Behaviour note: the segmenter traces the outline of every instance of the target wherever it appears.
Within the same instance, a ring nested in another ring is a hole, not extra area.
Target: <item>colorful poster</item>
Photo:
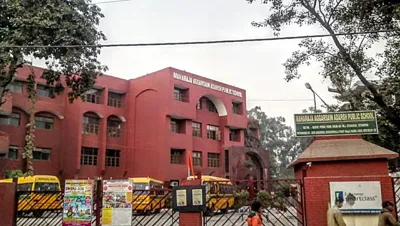
[[[177,190],[176,193],[177,202],[176,202],[178,207],[188,206],[187,205],[187,194],[186,190]]]
[[[132,226],[132,195],[133,189],[131,180],[105,180],[103,183],[103,198],[102,221],[102,226]]]
[[[66,180],[65,185],[65,189],[63,211],[63,219],[62,226],[91,226],[92,217],[93,195],[93,180]]]

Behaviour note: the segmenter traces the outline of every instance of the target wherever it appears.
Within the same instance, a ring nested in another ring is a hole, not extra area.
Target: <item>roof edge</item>
[[[358,160],[377,159],[388,159],[386,160],[394,159],[399,157],[398,153],[393,152],[393,154],[389,154],[371,155],[351,156],[330,157],[307,158],[299,158],[294,161],[287,166],[287,168],[290,168],[300,163],[311,162],[318,162],[333,161],[337,161]]]

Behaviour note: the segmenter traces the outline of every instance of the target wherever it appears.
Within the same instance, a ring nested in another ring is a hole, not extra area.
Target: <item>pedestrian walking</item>
[[[251,205],[251,210],[248,216],[247,220],[248,226],[262,226],[262,206],[261,202],[260,202],[256,200]]]
[[[400,223],[396,221],[392,214],[394,208],[394,204],[392,202],[388,201],[384,201],[382,204],[382,207],[383,209],[380,215],[379,216],[379,221],[378,226],[400,226]]]
[[[346,226],[346,224],[343,219],[343,216],[340,210],[339,209],[343,206],[343,202],[344,202],[343,198],[339,198],[335,200],[335,205],[328,209],[327,214],[327,226]]]

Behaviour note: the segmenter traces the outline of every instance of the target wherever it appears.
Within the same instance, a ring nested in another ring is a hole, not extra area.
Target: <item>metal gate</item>
[[[394,197],[395,203],[395,207],[396,217],[398,221],[400,218],[400,177],[393,177],[392,179],[393,183]]]
[[[305,222],[303,196],[303,185],[301,180],[274,180],[264,181],[246,180],[246,181],[224,182],[213,182],[207,184],[207,212],[204,214],[203,221],[204,226],[231,226],[233,225],[242,226],[247,226],[247,219],[250,209],[251,202],[256,199],[262,203],[263,207],[263,225],[274,226],[306,226]]]
[[[306,224],[304,220],[303,185],[301,180],[273,180],[265,181],[243,180],[241,181],[215,181],[206,183],[207,210],[203,215],[203,226],[217,226],[247,225],[246,221],[252,201],[256,199],[261,201],[264,210],[263,217],[263,224],[270,226],[305,226]],[[15,195],[18,209],[17,226],[61,226],[63,213],[63,192],[59,191],[53,192],[29,191],[18,191]],[[132,201],[132,225],[145,226],[149,225],[156,226],[179,226],[179,214],[171,209],[172,193],[170,189],[160,189],[158,190],[134,190]],[[93,209],[92,226],[101,226],[102,200],[102,181],[97,181],[97,185],[95,191],[93,199]],[[396,202],[399,207],[400,192],[397,188]],[[393,183],[396,184],[400,183],[400,178]]]

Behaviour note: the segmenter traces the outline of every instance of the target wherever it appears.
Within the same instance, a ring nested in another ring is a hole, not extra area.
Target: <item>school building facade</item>
[[[33,153],[33,159],[35,174],[46,174],[55,175],[61,178],[123,178],[139,176],[148,176],[163,180],[180,179],[187,176],[187,153],[192,152],[192,161],[196,172],[238,179],[251,175],[263,179],[268,175],[268,151],[245,147],[244,142],[244,133],[246,129],[257,135],[257,126],[248,126],[248,119],[246,113],[246,91],[238,88],[170,67],[138,78],[127,80],[105,75],[98,77],[95,86],[83,95],[83,100],[78,99],[69,104],[67,88],[53,98],[52,89],[41,77],[44,69],[36,67],[26,66],[19,70],[5,97],[0,117],[0,129],[2,137],[0,147],[0,169],[3,177],[5,171],[22,168],[22,149],[25,144],[26,125],[28,121],[31,104],[27,96],[27,77],[32,71],[36,77],[37,101],[35,105],[35,118],[36,122],[35,141],[36,149]],[[252,161],[257,169],[255,173],[243,168],[244,161]]]

